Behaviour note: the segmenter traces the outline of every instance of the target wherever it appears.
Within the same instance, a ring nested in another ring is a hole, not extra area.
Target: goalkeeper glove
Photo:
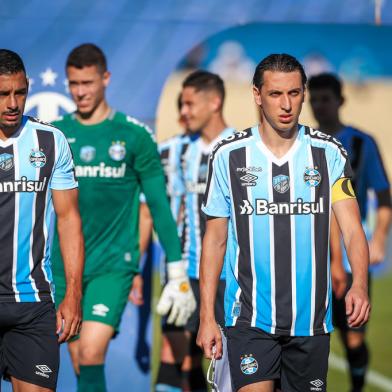
[[[177,326],[184,326],[196,308],[196,303],[186,271],[185,262],[181,261],[176,261],[167,263],[168,277],[168,281],[164,288],[156,308],[158,313],[163,316],[167,315],[170,311],[167,321],[168,324],[174,324]]]

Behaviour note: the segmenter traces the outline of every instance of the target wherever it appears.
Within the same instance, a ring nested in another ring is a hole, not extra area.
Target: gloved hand
[[[165,316],[170,312],[167,321],[168,324],[174,324],[177,326],[184,326],[196,308],[196,303],[186,271],[185,262],[181,261],[167,263],[168,277],[168,281],[164,288],[156,309],[158,314]]]

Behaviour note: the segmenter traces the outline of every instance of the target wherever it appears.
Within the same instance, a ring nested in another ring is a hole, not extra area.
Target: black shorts
[[[52,302],[38,302],[36,303],[0,303],[0,371],[2,376],[7,380],[11,376],[15,378],[38,386],[52,389],[56,389],[59,365],[59,348],[58,337],[56,333],[56,316],[55,307]]]
[[[166,317],[163,320],[162,328],[163,332],[176,331],[180,331],[185,330],[197,335],[200,321],[200,297],[199,280],[195,279],[190,279],[191,287],[195,297],[197,306],[195,310],[188,320],[184,327],[177,327],[172,324],[167,324]],[[225,324],[224,307],[225,280],[220,280],[218,285],[215,304],[215,316],[217,323],[223,327]]]
[[[268,380],[276,380],[276,385],[280,387],[283,392],[326,392],[326,387],[330,338],[329,334],[312,336],[298,337],[272,335],[259,329],[242,324],[227,328],[227,342],[230,371],[235,392],[247,385]]]
[[[347,322],[346,310],[345,297],[351,286],[353,278],[351,273],[347,273],[347,286],[345,294],[338,300],[333,293],[333,303],[332,301],[333,309],[333,322],[335,327],[344,332],[351,331],[360,332],[365,333],[367,323],[359,327],[350,327]],[[368,276],[369,298],[370,297],[371,281],[371,273]]]

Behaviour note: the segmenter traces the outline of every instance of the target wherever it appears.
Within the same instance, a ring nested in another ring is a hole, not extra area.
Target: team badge
[[[274,177],[273,178],[273,186],[275,190],[279,193],[283,194],[284,193],[288,190],[290,186],[289,182],[290,180],[288,176],[284,175],[278,175]]]
[[[115,161],[120,161],[124,159],[126,154],[125,142],[119,141],[114,141],[116,142],[112,142],[112,144],[109,149],[109,156]]]
[[[80,148],[80,153],[79,155],[81,160],[85,162],[89,162],[93,160],[94,159],[96,155],[96,151],[95,147],[91,146],[84,146]]]
[[[254,358],[252,354],[248,354],[250,355],[245,355],[241,357],[241,361],[240,366],[242,373],[246,375],[251,375],[255,373],[258,369],[258,363],[256,359]]]
[[[4,171],[7,171],[13,168],[14,164],[13,155],[6,153],[2,153],[4,154],[0,154],[0,169]]]
[[[38,168],[42,168],[46,163],[46,155],[41,150],[37,149],[33,149],[30,154],[29,159],[30,162],[33,167]]]
[[[315,187],[319,185],[321,181],[321,175],[317,169],[317,167],[315,168],[306,168],[305,172],[304,173],[304,180],[305,184],[311,187]]]

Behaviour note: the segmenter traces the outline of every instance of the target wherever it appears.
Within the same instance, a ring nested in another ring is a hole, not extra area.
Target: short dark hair
[[[294,57],[285,53],[280,54],[271,54],[263,59],[256,67],[253,79],[253,85],[257,87],[257,88],[261,88],[263,82],[263,75],[265,71],[285,72],[286,73],[292,72],[299,71],[301,75],[302,83],[305,87],[307,80],[307,78],[303,67],[299,61]]]
[[[95,65],[102,73],[107,71],[107,63],[105,55],[99,47],[94,44],[90,43],[86,43],[81,45],[74,48],[69,54],[67,58],[66,64],[66,68],[71,66],[76,68],[81,69],[87,66],[91,66]]]
[[[187,77],[183,82],[182,86],[183,88],[190,87],[194,87],[198,91],[210,91],[212,90],[217,92],[221,98],[222,106],[225,98],[225,90],[224,83],[222,79],[219,75],[206,71],[202,70],[198,70],[193,72],[189,75]]]
[[[339,77],[332,73],[321,73],[310,78],[308,84],[308,90],[326,89],[330,89],[334,93],[337,98],[343,98],[342,91],[342,83]]]
[[[9,74],[15,74],[21,72],[26,73],[25,67],[23,62],[20,56],[16,53],[10,50],[6,49],[0,49],[0,75]]]

